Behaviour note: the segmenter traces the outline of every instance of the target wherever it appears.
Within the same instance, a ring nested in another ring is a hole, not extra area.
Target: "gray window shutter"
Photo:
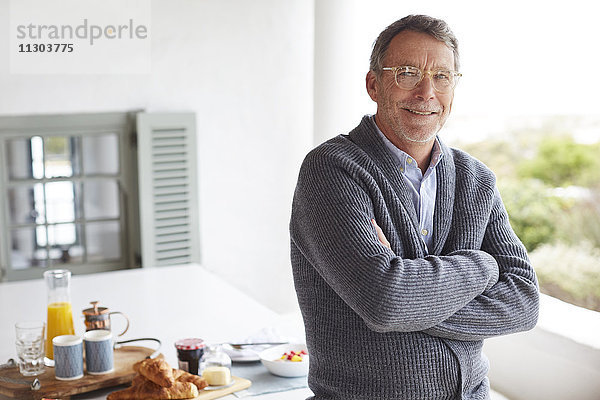
[[[146,267],[181,264],[200,261],[199,240],[199,206],[197,174],[197,156],[195,118],[194,113],[137,113],[139,189],[142,266]]]

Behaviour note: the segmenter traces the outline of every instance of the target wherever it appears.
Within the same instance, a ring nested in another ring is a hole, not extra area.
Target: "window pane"
[[[79,263],[83,261],[83,252],[82,248],[79,244],[79,239],[81,236],[81,224],[58,224],[48,226],[48,234],[49,242],[51,247],[49,251],[49,259],[53,265],[60,264]]]
[[[121,258],[121,249],[120,245],[121,241],[121,234],[119,221],[112,221],[108,222],[88,223],[86,225],[86,242],[88,257],[88,261],[97,261],[116,260]]]
[[[77,150],[77,144],[78,138],[66,136],[53,136],[44,138],[45,174],[46,178],[61,177],[69,177],[77,175],[77,160],[76,156]]]
[[[67,182],[52,182],[46,184],[46,216],[48,223],[71,222],[75,220],[75,210],[74,187],[73,182],[65,181]]]
[[[81,246],[63,246],[65,247],[54,248],[50,249],[49,254],[49,258],[52,266],[55,267],[65,266],[65,264],[79,264],[83,262],[83,252]]]
[[[99,136],[90,136],[82,138],[82,151],[83,171],[85,175],[98,174],[118,174],[119,170],[119,152],[118,137],[115,133]]]
[[[85,182],[83,185],[84,189],[84,210],[86,219],[109,218],[119,218],[119,188],[116,180],[103,179],[101,180]]]
[[[44,168],[43,139],[38,136],[31,138],[31,158],[32,174],[33,178],[38,179],[42,179],[44,176]]]
[[[31,178],[33,176],[32,165],[32,151],[30,139],[15,139],[6,141],[6,155],[8,175],[11,180]]]
[[[11,252],[10,256],[12,269],[22,269],[32,267],[45,267],[47,263],[46,258],[46,253],[45,249],[38,250],[36,244],[36,228],[30,227],[32,228],[11,229]],[[44,243],[45,241],[45,234],[44,227],[37,227],[38,233],[44,233]]]
[[[8,190],[8,201],[11,224],[19,224],[44,223],[45,215],[44,211],[43,190],[43,184],[36,184],[31,186],[21,186],[10,188]]]
[[[37,247],[45,247],[47,244],[47,230],[45,226],[37,226],[35,229],[36,234],[35,232],[36,237]]]
[[[48,242],[50,246],[59,247],[63,246],[67,246],[75,244],[77,240],[76,228],[75,224],[66,224],[48,225]]]

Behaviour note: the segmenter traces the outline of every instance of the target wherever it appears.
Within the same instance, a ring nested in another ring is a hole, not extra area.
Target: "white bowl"
[[[308,353],[306,344],[292,343],[290,344],[285,344],[272,347],[259,353],[259,357],[263,365],[274,375],[285,377],[300,377],[308,374],[309,364],[309,359],[308,355],[304,355],[302,361],[295,361],[281,360],[281,356],[285,353],[292,351],[299,352],[303,350]]]

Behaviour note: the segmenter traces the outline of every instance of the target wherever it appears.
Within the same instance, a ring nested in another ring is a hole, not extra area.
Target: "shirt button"
[[[404,168],[400,167],[400,172],[404,172]]]
[[[425,229],[424,229],[421,231],[422,235],[426,236],[428,233],[429,232]]]
[[[407,163],[411,164],[413,160],[410,158],[408,158],[407,161]]]

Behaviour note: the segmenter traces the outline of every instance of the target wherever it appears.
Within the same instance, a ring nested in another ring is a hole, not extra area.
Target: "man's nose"
[[[435,96],[435,90],[433,86],[433,83],[431,74],[425,74],[417,86],[413,90],[416,97],[423,100],[432,100]]]

